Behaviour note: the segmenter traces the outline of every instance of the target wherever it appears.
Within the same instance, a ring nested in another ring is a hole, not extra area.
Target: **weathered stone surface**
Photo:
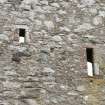
[[[24,4],[25,3],[27,4],[34,3],[38,3],[38,0],[22,0]]]
[[[78,86],[77,89],[79,91],[85,91],[86,90],[84,86]]]
[[[96,8],[89,8],[89,12],[93,15],[96,15],[98,12]]]
[[[51,3],[51,7],[52,6],[59,8],[60,7],[58,3]]]
[[[38,102],[35,101],[35,99],[28,99],[25,101],[29,104],[27,105],[40,105],[36,103]]]
[[[20,86],[20,83],[13,82],[7,81],[3,83],[4,88],[6,88],[11,89],[20,88],[21,84]]]
[[[101,11],[100,9],[99,14],[99,16],[105,17],[105,11]]]
[[[79,95],[77,92],[73,91],[66,93],[71,96],[75,96]]]
[[[4,3],[8,0],[0,0],[0,3]]]
[[[44,23],[45,25],[48,29],[49,30],[53,28],[54,28],[54,23],[51,21],[45,21]]]
[[[9,41],[9,40],[8,36],[4,34],[0,34],[0,40]]]
[[[44,72],[50,73],[54,73],[55,71],[53,69],[45,67],[43,71]]]
[[[104,0],[0,0],[0,105],[105,105],[105,34],[105,4]],[[86,48],[93,48],[93,52],[94,64],[98,64],[97,69],[98,73],[95,70],[94,74],[99,74],[92,77],[89,77],[87,73],[87,55]],[[19,43],[20,36],[24,37],[24,43]],[[24,32],[20,33],[20,29],[25,29],[25,36]]]
[[[99,17],[97,16],[93,18],[93,23],[94,25],[98,25],[103,23],[102,17]]]
[[[81,3],[84,5],[92,5],[97,1],[93,0],[81,0]]]
[[[80,32],[89,30],[94,28],[91,24],[87,23],[83,23],[83,24],[78,26],[77,29],[74,29],[75,32]]]
[[[62,40],[61,36],[54,36],[53,39],[55,41],[59,41],[57,42],[61,41],[62,41]]]

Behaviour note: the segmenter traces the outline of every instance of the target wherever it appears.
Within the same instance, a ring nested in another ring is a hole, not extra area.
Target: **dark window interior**
[[[93,48],[86,48],[87,60],[89,62],[93,63],[94,62],[93,58],[94,60],[93,55]]]
[[[19,31],[19,36],[21,37],[25,37],[25,32],[26,34],[25,29],[20,28]]]

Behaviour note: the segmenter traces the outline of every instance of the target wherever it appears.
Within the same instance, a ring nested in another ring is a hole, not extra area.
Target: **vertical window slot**
[[[20,28],[19,31],[19,43],[24,43],[25,41],[25,36],[26,32],[25,29]]]
[[[93,48],[86,48],[86,52],[87,60],[87,68],[88,74],[89,76],[93,76],[94,74],[94,59],[93,52]]]

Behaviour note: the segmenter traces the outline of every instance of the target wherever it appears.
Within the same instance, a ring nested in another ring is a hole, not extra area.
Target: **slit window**
[[[19,30],[19,43],[24,43],[25,42],[25,38],[26,30],[21,28]]]
[[[93,76],[94,74],[94,59],[93,48],[86,48],[86,52],[87,62],[87,68],[88,74],[89,76]]]

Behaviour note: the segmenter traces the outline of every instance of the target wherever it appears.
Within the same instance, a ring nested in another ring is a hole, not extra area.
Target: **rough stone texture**
[[[105,105],[105,21],[105,0],[0,0],[0,105]],[[94,48],[94,63],[99,64],[100,76],[89,77],[87,76],[86,59],[86,47],[90,47]],[[19,44],[19,28],[26,28],[26,42],[22,44]]]

